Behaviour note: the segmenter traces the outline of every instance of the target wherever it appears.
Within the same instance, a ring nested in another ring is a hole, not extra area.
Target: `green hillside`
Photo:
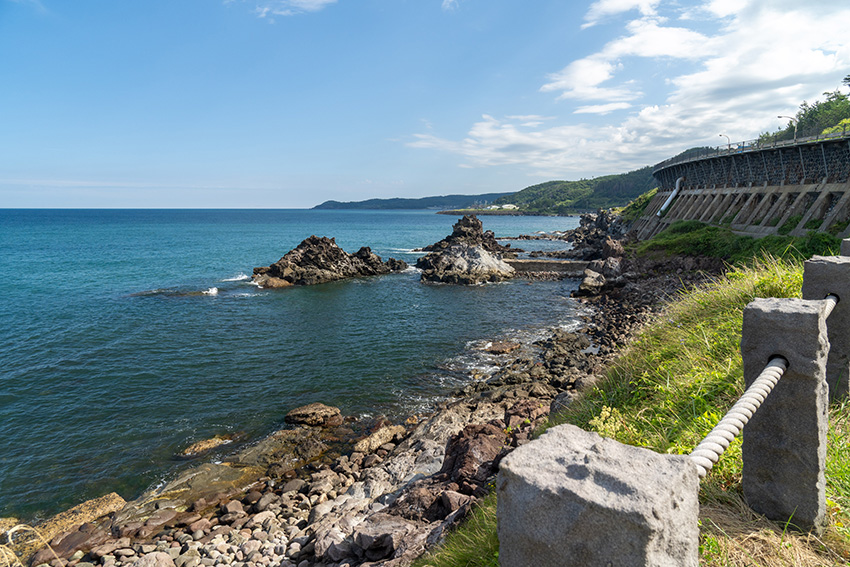
[[[402,198],[374,199],[352,202],[327,201],[312,208],[315,209],[360,209],[377,210],[420,209],[446,209],[476,207],[485,206],[500,198],[509,198],[514,193],[490,193],[478,195],[450,195],[419,198]]]
[[[495,201],[496,205],[513,204],[518,205],[522,211],[546,214],[567,214],[626,205],[630,201],[657,186],[652,174],[652,167],[648,166],[643,168],[623,174],[611,175],[576,181],[551,181],[528,187],[510,196],[500,198]]]

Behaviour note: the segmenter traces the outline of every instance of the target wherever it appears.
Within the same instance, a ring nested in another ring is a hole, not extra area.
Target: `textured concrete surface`
[[[775,521],[787,523],[799,529],[819,531],[823,526],[825,515],[825,470],[828,394],[826,379],[826,362],[829,345],[827,338],[823,301],[792,299],[756,299],[747,306],[744,312],[741,348],[743,357],[745,382],[748,387],[761,372],[770,358],[778,355],[788,360],[788,369],[744,428],[743,435],[743,489],[748,504],[756,511]]]
[[[662,455],[645,449],[624,445],[570,425],[563,425],[551,429],[538,439],[515,450],[503,459],[497,483],[501,567],[581,565],[587,567],[615,565],[619,567],[648,565],[685,567],[698,565],[698,475],[695,467],[686,456]]]

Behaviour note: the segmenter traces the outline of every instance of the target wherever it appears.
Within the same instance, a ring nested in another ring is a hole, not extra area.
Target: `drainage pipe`
[[[680,176],[676,181],[675,188],[674,190],[656,214],[660,218],[664,212],[670,205],[673,200],[678,194],[681,188],[681,184],[685,178]]]

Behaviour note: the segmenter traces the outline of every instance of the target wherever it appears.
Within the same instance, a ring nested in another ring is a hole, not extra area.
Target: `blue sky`
[[[624,172],[664,160],[689,147],[726,143],[721,133],[742,141],[784,124],[776,115],[794,113],[801,102],[838,88],[850,69],[850,4],[845,0],[717,0],[705,2],[649,0],[531,0],[145,0],[0,0],[0,207],[207,207],[307,208],[323,201],[513,191],[539,182]]]

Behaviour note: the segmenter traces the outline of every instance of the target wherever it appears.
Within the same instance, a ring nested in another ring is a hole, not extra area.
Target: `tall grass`
[[[744,307],[756,297],[800,297],[802,281],[802,262],[767,257],[730,270],[725,276],[702,288],[683,292],[656,321],[647,327],[609,369],[596,388],[559,415],[550,416],[550,424],[571,423],[630,444],[647,447],[660,452],[688,454],[727,411],[743,391],[743,371],[739,347]],[[741,488],[741,446],[739,437],[701,483],[701,565],[765,566],[782,565],[846,565],[850,556],[850,402],[831,407],[827,467],[827,494],[830,525],[822,538],[793,534],[753,513],[745,504]],[[493,563],[465,563],[466,559],[449,559],[437,552],[419,566],[489,565]],[[466,553],[487,562],[493,555],[492,539],[485,548],[469,546]],[[495,532],[495,502],[487,502],[494,510],[481,516],[493,523],[477,524],[474,530]]]
[[[828,255],[837,253],[840,247],[840,241],[836,236],[821,232],[810,231],[806,236],[796,237],[781,235],[773,235],[757,238],[737,235],[727,228],[708,225],[697,221],[677,221],[651,239],[637,245],[636,250],[639,255],[658,253],[709,256],[723,259],[732,264],[750,264],[753,259],[769,255],[777,258],[804,259],[816,255]]]

